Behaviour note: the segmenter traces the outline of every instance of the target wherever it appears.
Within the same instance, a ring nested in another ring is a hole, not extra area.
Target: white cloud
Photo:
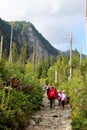
[[[58,0],[48,0],[48,3],[50,7],[50,14],[54,14],[58,12],[59,8]]]
[[[85,1],[79,0],[4,0],[0,2],[0,17],[5,20],[8,21],[13,21],[17,20],[19,21],[24,20],[32,22],[37,29],[53,46],[59,48],[57,49],[65,50],[69,48],[69,40],[66,42],[63,40],[65,36],[67,37],[64,39],[69,39],[69,34],[72,30],[73,34],[73,48],[77,47],[79,51],[79,47],[81,43],[83,44],[84,52],[85,53],[87,53],[87,47],[85,43]]]

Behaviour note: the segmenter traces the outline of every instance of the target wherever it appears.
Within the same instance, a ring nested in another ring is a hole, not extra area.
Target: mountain
[[[20,52],[20,50],[23,44],[23,43],[27,43],[29,48],[28,48],[30,56],[31,55],[32,55],[34,50],[36,51],[40,59],[41,59],[47,56],[57,56],[60,52],[49,43],[49,41],[48,41],[43,37],[41,33],[39,33],[37,29],[36,29],[32,23],[24,21],[16,21],[8,22],[1,19],[0,20],[0,36],[4,35],[3,36],[4,41],[3,48],[6,49],[7,49],[9,55],[10,42],[11,32],[11,26],[13,26],[13,35],[12,40],[13,44],[16,43],[18,50],[19,54]]]
[[[62,51],[61,53],[64,55],[69,56],[70,54],[70,50],[66,50],[68,51]],[[74,50],[72,50],[72,57],[76,52],[80,57],[80,51],[79,53],[77,49]],[[87,56],[84,54],[82,54],[82,58],[85,58]]]

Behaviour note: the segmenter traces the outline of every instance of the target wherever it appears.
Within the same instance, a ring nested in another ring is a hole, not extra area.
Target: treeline
[[[56,89],[62,90],[64,89],[69,97],[70,97],[71,112],[72,124],[72,130],[87,130],[87,102],[86,104],[87,98],[87,57],[85,57],[81,59],[80,54],[79,54],[76,49],[74,53],[72,56],[72,76],[71,80],[69,80],[70,72],[69,59],[69,55],[63,56],[65,55],[59,55],[56,60],[52,59],[45,59],[45,60],[40,62],[38,66],[39,69],[37,73],[40,79],[41,83],[47,82],[50,83],[54,83]],[[57,73],[56,77],[55,76],[55,70]],[[55,77],[56,79],[57,77],[57,81],[55,83]]]
[[[26,58],[24,58],[26,53],[25,54],[23,49],[22,51],[23,55],[17,60],[14,59],[12,62],[7,62],[9,61],[4,58],[0,61],[0,87],[1,85],[0,94],[0,129],[3,130],[18,130],[23,129],[28,125],[28,121],[31,116],[36,110],[40,109],[41,103],[42,103],[43,91],[43,87],[42,87],[46,82],[50,83],[54,83],[56,89],[63,90],[64,88],[67,94],[70,98],[70,104],[72,108],[71,114],[72,122],[72,129],[75,130],[87,130],[87,102],[86,104],[87,96],[87,68],[87,57],[85,57],[80,61],[80,55],[76,50],[74,53],[72,57],[72,78],[73,79],[69,80],[69,68],[70,70],[69,61],[69,55],[63,56],[65,55],[60,55],[59,54],[57,58],[52,57],[48,57],[42,60],[38,61],[34,58],[33,62],[32,62]],[[20,84],[24,87],[27,85],[31,85],[33,88],[30,90],[24,89],[23,91],[12,89],[13,90],[8,89],[8,91],[5,90],[5,86],[3,85],[10,77],[16,77],[20,79]],[[55,70],[57,73],[57,79],[55,83],[55,80]]]

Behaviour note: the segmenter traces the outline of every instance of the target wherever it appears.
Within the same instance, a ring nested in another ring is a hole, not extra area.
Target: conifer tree
[[[23,45],[21,49],[20,55],[20,59],[23,65],[27,62],[29,56],[28,55],[28,47],[27,43],[23,43]]]
[[[17,48],[16,43],[13,43],[12,54],[13,57],[12,60],[14,62],[18,60],[18,52]]]

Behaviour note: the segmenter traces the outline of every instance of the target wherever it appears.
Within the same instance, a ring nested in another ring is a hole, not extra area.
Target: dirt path
[[[49,101],[45,93],[44,95],[43,102],[44,107],[42,107],[40,111],[38,111],[33,117],[32,115],[32,119],[28,122],[30,122],[30,124],[28,128],[25,130],[72,130],[71,127],[70,111],[70,108],[66,106],[67,107],[63,110],[62,111],[61,107],[58,106],[58,102],[56,99],[55,105],[55,109],[51,110],[53,109],[50,109],[49,104],[50,106]]]

